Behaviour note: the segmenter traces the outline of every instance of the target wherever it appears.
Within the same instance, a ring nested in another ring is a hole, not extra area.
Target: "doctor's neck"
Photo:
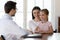
[[[13,10],[12,9],[9,13],[9,14],[11,17],[15,16],[15,14]]]

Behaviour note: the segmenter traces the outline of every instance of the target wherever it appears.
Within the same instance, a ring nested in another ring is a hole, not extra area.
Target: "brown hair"
[[[47,15],[49,15],[49,13],[48,9],[44,9],[40,10],[42,11]]]
[[[48,9],[44,9],[40,10],[45,13],[43,14],[49,15],[49,13]],[[48,22],[48,17],[47,20]]]
[[[41,10],[40,7],[36,6],[32,9],[32,19],[36,18],[33,16],[33,11],[37,9],[38,10],[40,11]]]
[[[12,9],[16,9],[16,2],[11,1],[7,1],[7,3],[5,3],[4,7],[5,13],[9,13],[11,10]]]

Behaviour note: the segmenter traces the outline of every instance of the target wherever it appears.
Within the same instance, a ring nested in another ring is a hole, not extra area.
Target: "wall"
[[[52,23],[55,29],[57,28],[58,30],[58,18],[60,15],[60,0],[52,0],[52,16],[51,17]]]
[[[55,19],[56,17],[55,22],[55,24],[58,28],[58,18],[60,15],[60,0],[55,0]]]

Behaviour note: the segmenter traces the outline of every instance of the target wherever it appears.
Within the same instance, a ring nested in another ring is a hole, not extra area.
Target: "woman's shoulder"
[[[31,22],[33,22],[33,20],[28,21]]]
[[[30,20],[29,23],[35,23],[35,21],[34,20]]]

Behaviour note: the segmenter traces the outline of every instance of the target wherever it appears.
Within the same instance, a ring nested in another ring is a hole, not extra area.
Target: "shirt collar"
[[[5,13],[4,15],[4,19],[5,18],[12,20],[13,20],[12,16],[8,15],[10,14]]]

